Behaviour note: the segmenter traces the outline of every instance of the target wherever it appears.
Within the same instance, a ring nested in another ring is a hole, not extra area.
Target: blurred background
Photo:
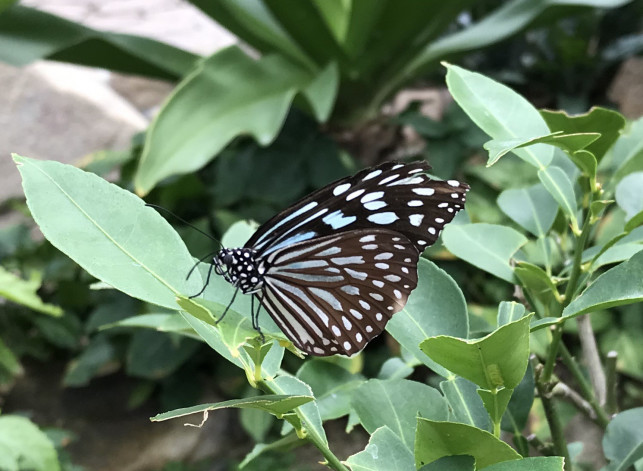
[[[508,219],[494,204],[500,191],[525,184],[530,177],[515,158],[485,170],[484,135],[453,102],[445,87],[442,59],[488,75],[518,91],[537,107],[582,113],[597,105],[615,109],[634,122],[643,115],[643,1],[463,1],[442,5],[427,1],[243,1],[37,0],[0,2],[0,295],[0,331],[0,407],[3,413],[21,413],[33,421],[55,443],[61,467],[66,470],[234,470],[255,443],[279,434],[271,418],[258,412],[218,410],[202,429],[186,428],[178,421],[152,425],[147,418],[163,410],[239,397],[251,393],[242,374],[197,340],[138,328],[100,328],[152,308],[115,291],[90,289],[94,279],[42,239],[29,216],[11,153],[76,164],[173,211],[218,238],[237,220],[263,221],[312,190],[363,167],[392,159],[425,158],[440,178],[459,178],[473,185],[466,211],[473,222],[507,223]],[[627,351],[619,365],[626,402],[640,404],[643,373],[642,323],[626,308],[591,317],[603,351],[619,342]],[[469,303],[472,329],[484,334],[500,300],[511,299],[511,286],[455,261],[439,243],[425,254],[450,273],[462,288]],[[304,448],[292,454],[269,454],[243,469],[316,469],[317,451]],[[364,375],[375,374],[396,345],[386,334],[370,345],[359,361]],[[368,437],[356,430],[344,439],[345,422],[329,423],[329,437],[337,430],[336,454],[343,457],[363,448]],[[172,220],[195,257],[213,251],[210,240]],[[17,303],[7,294],[8,272],[22,279],[39,302]],[[587,424],[570,420],[567,432],[580,441],[596,440]],[[588,446],[587,470],[602,464]],[[285,363],[296,370],[299,361],[292,356]]]

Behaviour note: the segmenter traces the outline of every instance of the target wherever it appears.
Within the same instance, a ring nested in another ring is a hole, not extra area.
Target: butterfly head
[[[241,289],[242,293],[249,294],[259,291],[263,285],[263,278],[260,267],[257,266],[255,259],[255,250],[248,248],[239,248],[231,249],[225,248],[220,250],[213,260],[214,269],[217,274],[223,276],[226,281]]]

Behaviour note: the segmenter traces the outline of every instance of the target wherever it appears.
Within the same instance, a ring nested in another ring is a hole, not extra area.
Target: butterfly
[[[212,269],[236,288],[231,304],[239,291],[252,296],[252,324],[260,332],[257,319],[262,305],[283,332],[299,350],[315,356],[352,355],[362,350],[368,342],[381,333],[389,319],[404,307],[410,294],[417,286],[417,263],[424,249],[436,242],[441,231],[464,206],[468,185],[455,180],[441,181],[431,179],[425,174],[430,168],[426,162],[403,163],[386,162],[330,184],[314,192],[278,214],[261,226],[242,248],[223,248],[213,257],[204,288],[208,284]],[[259,300],[259,309],[254,310],[254,299]]]

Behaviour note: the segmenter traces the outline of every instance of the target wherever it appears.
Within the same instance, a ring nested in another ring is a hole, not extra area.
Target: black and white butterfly
[[[417,263],[422,251],[437,240],[441,230],[464,206],[468,185],[455,180],[443,181],[432,180],[424,173],[430,168],[424,161],[407,164],[388,162],[327,185],[278,214],[261,226],[242,248],[220,250],[213,260],[208,277],[213,269],[239,290],[256,298],[296,347],[309,354],[320,356],[339,354],[352,355],[362,350],[367,343],[382,332],[391,316],[402,309],[417,283]],[[253,326],[258,329],[258,311],[252,313]]]

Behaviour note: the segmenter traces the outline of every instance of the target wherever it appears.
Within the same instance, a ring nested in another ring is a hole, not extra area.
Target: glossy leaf
[[[616,187],[615,196],[616,201],[619,207],[623,209],[626,213],[626,221],[636,218],[640,219],[643,212],[643,172],[636,172],[628,175],[621,180]]]
[[[511,283],[516,282],[510,262],[511,258],[518,249],[528,241],[520,232],[505,226],[479,223],[475,224],[449,225],[444,228],[442,239],[444,244],[450,252],[471,264]]]
[[[534,297],[541,301],[546,306],[551,302],[559,299],[557,288],[549,275],[541,268],[527,262],[519,262],[513,271],[522,285],[532,293]]]
[[[478,393],[483,402],[484,406],[487,411],[492,422],[496,423],[500,421],[506,410],[508,404],[513,392],[513,389],[502,388],[495,393],[485,389],[478,389],[477,393]]]
[[[250,135],[262,145],[266,145],[273,141],[282,126],[291,103],[297,93],[302,93],[322,120],[326,118],[334,101],[337,79],[336,69],[320,72],[324,81],[316,83],[316,75],[278,55],[269,55],[255,61],[236,47],[229,47],[218,52],[203,61],[175,90],[165,103],[146,134],[146,140],[135,180],[137,191],[144,194],[148,192],[161,180],[172,175],[189,173],[201,168],[215,156],[234,138],[240,135]]]
[[[525,309],[524,305],[516,302],[508,302],[504,301],[500,303],[498,310],[497,323],[499,327],[521,319],[525,314]]]
[[[518,224],[537,237],[546,235],[554,222],[558,209],[556,201],[542,185],[538,184],[527,188],[505,190],[498,197],[497,201],[498,205],[503,212]]]
[[[573,232],[578,235],[579,231],[577,217],[577,206],[576,197],[572,183],[567,175],[561,168],[555,166],[551,166],[538,171],[538,175],[541,182],[547,190],[556,201],[571,223]]]
[[[412,452],[408,449],[399,437],[386,426],[382,426],[373,432],[369,439],[369,443],[364,450],[349,457],[346,462],[352,471],[371,471],[375,470],[406,471],[414,469],[415,465]]]
[[[417,467],[425,465],[445,456],[460,455],[470,455],[474,457],[476,464],[476,469],[481,469],[499,462],[521,459],[521,456],[508,445],[490,433],[465,424],[446,422],[438,422],[421,417],[417,421],[417,429],[415,445],[415,458]]]
[[[163,79],[176,80],[188,72],[198,58],[196,55],[146,37],[97,31],[54,15],[22,5],[14,5],[0,13],[0,60],[16,66],[23,66],[35,61],[44,59],[68,62],[91,67],[98,67],[125,73]]]
[[[420,342],[429,337],[442,334],[463,337],[468,337],[468,319],[464,297],[460,289],[452,278],[433,263],[425,259],[420,259],[418,266],[418,286],[412,293],[403,310],[395,314],[386,326],[386,330],[405,348],[419,360],[439,374],[446,376],[447,372],[439,365],[426,356],[419,348]]]
[[[418,382],[406,380],[384,380],[371,379],[358,388],[353,395],[352,405],[362,425],[370,434],[382,426],[387,426],[394,434],[398,436],[410,451],[414,448],[416,417],[426,417],[435,420],[446,420],[448,415],[446,402],[437,390]]]
[[[506,86],[480,74],[471,72],[462,68],[452,65],[447,65],[447,85],[451,94],[455,100],[474,122],[494,140],[504,140],[526,138],[530,136],[544,136],[550,134],[549,128],[537,110],[524,98]],[[553,157],[553,149],[549,146],[542,144],[537,144],[529,147],[513,149],[513,153],[537,168],[543,168],[550,164]]]
[[[50,471],[59,471],[60,467],[57,454],[53,444],[45,434],[32,422],[24,417],[13,415],[2,415],[0,419],[0,443],[5,447],[3,455],[9,463],[13,462],[18,465],[17,470]]]
[[[57,317],[61,316],[63,313],[62,309],[58,306],[43,302],[41,298],[36,294],[41,285],[40,280],[38,276],[32,276],[30,280],[24,280],[0,266],[0,296],[8,300],[42,313]]]
[[[192,259],[181,239],[165,219],[136,196],[92,174],[84,172],[72,166],[50,161],[39,161],[13,155],[23,180],[23,185],[29,208],[45,237],[56,247],[71,258],[92,275],[126,294],[145,301],[172,309],[178,309],[175,299],[181,294],[197,292],[202,284],[198,274],[185,281],[185,275],[192,266]]]
[[[616,415],[608,425],[603,440],[603,449],[606,457],[610,462],[605,471],[625,471],[631,467],[635,462],[643,458],[643,430],[640,425],[643,420],[643,407],[636,408],[624,411]]]
[[[449,410],[450,414],[449,421],[454,422],[458,422],[474,426],[481,429],[491,431],[491,425],[490,420],[480,397],[477,392],[478,388],[475,384],[462,377],[452,376],[447,380],[440,382],[440,388],[449,405]]]
[[[425,353],[449,370],[473,382],[484,389],[493,389],[501,387],[512,389],[516,387],[523,378],[527,365],[529,353],[529,325],[532,315],[505,325],[483,338],[475,340],[465,340],[444,336],[440,336],[427,339],[419,346]],[[512,355],[506,355],[509,350]]]
[[[162,421],[184,416],[227,408],[250,408],[263,410],[279,417],[301,406],[314,400],[313,396],[299,395],[264,395],[226,401],[218,403],[203,404],[175,410],[159,414],[151,418],[152,421]]]
[[[585,150],[589,151],[599,161],[619,137],[621,131],[626,123],[624,117],[619,113],[615,111],[600,107],[592,107],[587,113],[571,116],[564,111],[541,110],[540,112],[552,132],[561,131],[565,133],[599,133],[599,137],[587,146]]]
[[[624,305],[643,301],[643,285],[641,281],[643,277],[643,252],[638,252],[627,261],[609,270],[596,279],[584,292],[564,309],[563,316],[568,317],[574,317],[585,313],[608,308],[614,306]]]

